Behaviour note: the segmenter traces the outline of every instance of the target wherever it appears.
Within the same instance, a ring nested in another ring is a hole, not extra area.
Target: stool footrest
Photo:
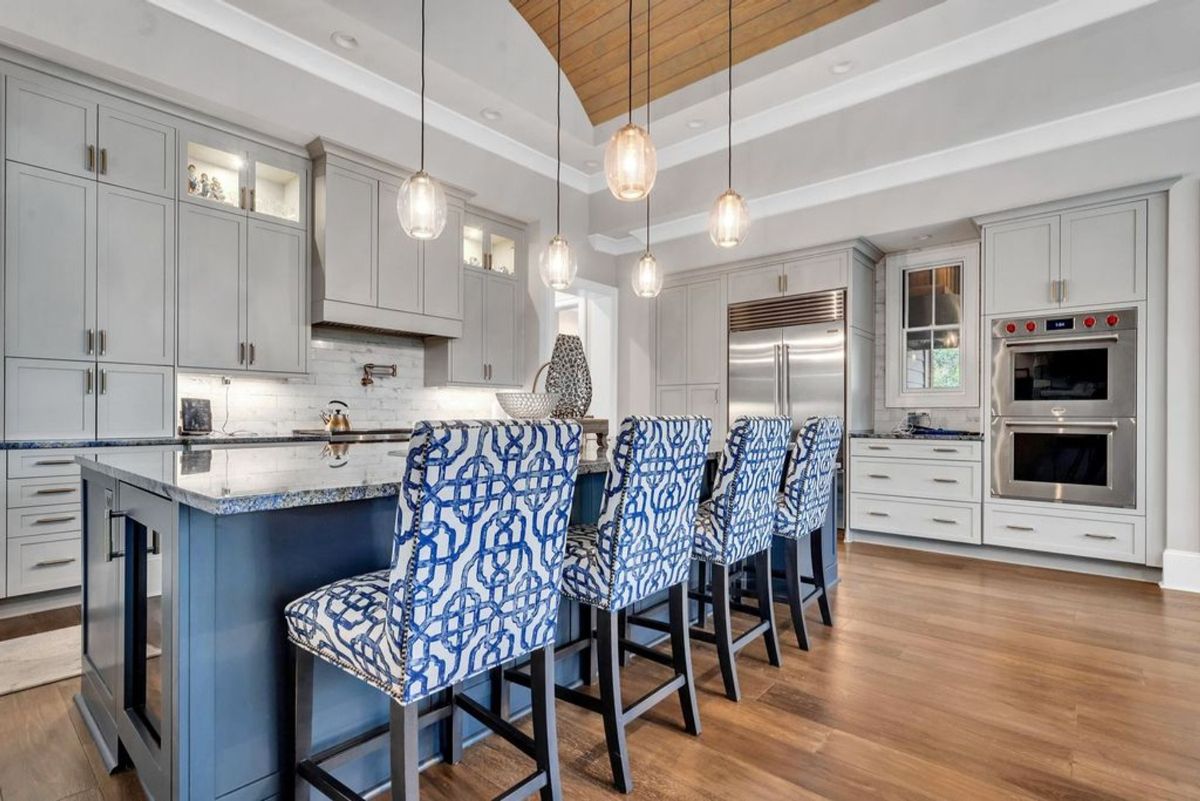
[[[645,659],[670,667],[674,667],[674,659],[670,655],[662,653],[654,649],[640,643],[634,641],[622,639],[620,644],[622,649]]]
[[[673,677],[646,694],[629,706],[624,708],[621,715],[621,723],[624,724],[637,718],[661,702],[684,685],[686,678],[683,674],[675,674]]]
[[[560,700],[596,713],[602,713],[603,709],[599,698],[571,688],[555,683],[555,697]],[[504,671],[504,679],[527,688],[531,685],[531,676],[513,667]]]
[[[333,801],[365,801],[363,797],[351,789],[311,760],[305,760],[297,765],[296,773],[320,793]]]
[[[742,634],[735,638],[732,643],[732,649],[735,654],[770,628],[769,622],[761,621]],[[708,644],[717,644],[716,632],[693,626],[690,630],[690,636],[695,639]]]
[[[670,633],[670,626],[669,622],[646,617],[643,615],[632,615],[627,618],[628,624],[663,632]],[[627,641],[622,640],[622,646],[624,647]]]
[[[535,742],[533,738],[476,701],[465,695],[460,695],[455,698],[457,705],[531,758],[537,759]]]
[[[530,775],[511,788],[495,798],[494,801],[515,801],[528,798],[547,784],[545,772],[538,771]]]

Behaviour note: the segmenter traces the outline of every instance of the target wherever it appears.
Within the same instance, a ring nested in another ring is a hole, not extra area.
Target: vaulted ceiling
[[[628,109],[629,0],[562,0],[562,67],[593,123],[597,125],[623,114]],[[651,95],[654,100],[725,69],[727,64],[727,0],[654,0],[651,9]],[[875,2],[877,0],[735,0],[733,7],[733,51],[735,64],[838,20]],[[646,87],[646,0],[633,0],[633,70],[634,108],[644,104]],[[554,54],[556,44],[557,0],[512,0],[512,4]]]

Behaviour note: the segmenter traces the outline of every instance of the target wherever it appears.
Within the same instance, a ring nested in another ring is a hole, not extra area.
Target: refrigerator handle
[[[782,406],[782,345],[777,344],[773,346],[775,391],[774,394],[775,414],[781,414]]]
[[[790,400],[790,350],[789,345],[785,343],[782,347],[782,392],[781,415],[791,417]]]

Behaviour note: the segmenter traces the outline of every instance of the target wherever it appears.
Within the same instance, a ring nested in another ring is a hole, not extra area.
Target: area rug
[[[31,635],[0,641],[0,696],[80,675],[81,627],[77,625]]]

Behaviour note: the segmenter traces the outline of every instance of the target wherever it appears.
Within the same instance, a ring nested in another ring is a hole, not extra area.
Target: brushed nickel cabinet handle
[[[87,172],[94,172],[96,163],[96,150],[95,145],[91,144],[86,146],[86,160],[85,164]]]
[[[246,188],[241,186],[239,193],[239,208],[246,209]]]
[[[249,357],[248,361],[251,366],[255,363],[256,355],[256,349],[254,343],[249,343]]]
[[[57,487],[53,488],[42,488],[34,491],[34,495],[56,495],[74,493],[77,489],[73,487]]]
[[[890,476],[885,474],[868,474],[868,477],[874,479],[890,479]]]
[[[947,447],[936,447],[931,450],[936,453],[955,453],[959,452],[959,448]]]
[[[100,163],[99,174],[107,174],[108,159],[106,148],[100,148]]]
[[[244,364],[246,360],[246,342],[239,342],[239,353],[238,360],[239,364]]]
[[[952,519],[933,517],[931,521],[941,524],[953,525],[957,525],[958,521]]]
[[[955,484],[959,483],[959,479],[944,478],[936,477],[932,479],[935,483],[948,484]]]
[[[783,279],[783,291],[785,295],[788,292],[789,288],[789,281],[788,276],[785,271],[782,277]]]
[[[93,369],[89,367],[85,372],[85,394],[89,395],[93,393],[93,388],[94,380]]]
[[[1085,532],[1083,536],[1087,538],[1102,540],[1115,540],[1119,538],[1114,535],[1103,535]]]
[[[161,555],[161,538],[158,530],[152,529],[150,532],[150,543],[148,544],[147,553],[153,555]]]
[[[126,512],[107,509],[105,513],[106,514],[107,534],[106,561],[110,562],[117,558],[123,558],[125,554],[124,550],[113,549],[113,522],[119,519],[124,519],[128,516]]]
[[[1068,286],[1069,282],[1068,279],[1061,279],[1059,283],[1060,285],[1060,302],[1065,303],[1068,301]]]
[[[1017,531],[1032,532],[1036,530],[1033,527],[1010,524],[1006,524],[1005,528]]]
[[[103,356],[106,354],[107,346],[107,334],[106,329],[99,329],[99,355]]]
[[[99,388],[100,394],[107,394],[107,370],[102,368],[99,372],[100,377],[99,384]]]
[[[256,211],[256,191],[252,187],[249,191],[250,203],[249,207],[251,211]]]
[[[868,514],[869,516],[878,517],[890,517],[890,514],[881,512],[873,511],[869,511]]]
[[[882,445],[867,445],[868,449],[873,450],[877,450],[884,451],[892,449],[890,446]]]
[[[46,525],[69,522],[73,521],[77,519],[77,515],[62,515],[59,516],[39,518],[34,521],[34,525]]]
[[[34,462],[34,466],[63,466],[70,465],[74,463],[72,459],[42,459]]]
[[[85,333],[86,335],[86,351],[88,355],[94,354],[95,348],[95,329],[88,328]]]
[[[40,568],[65,565],[70,564],[76,561],[76,558],[72,557],[68,557],[66,558],[50,559],[40,561],[34,564],[33,568]]]

